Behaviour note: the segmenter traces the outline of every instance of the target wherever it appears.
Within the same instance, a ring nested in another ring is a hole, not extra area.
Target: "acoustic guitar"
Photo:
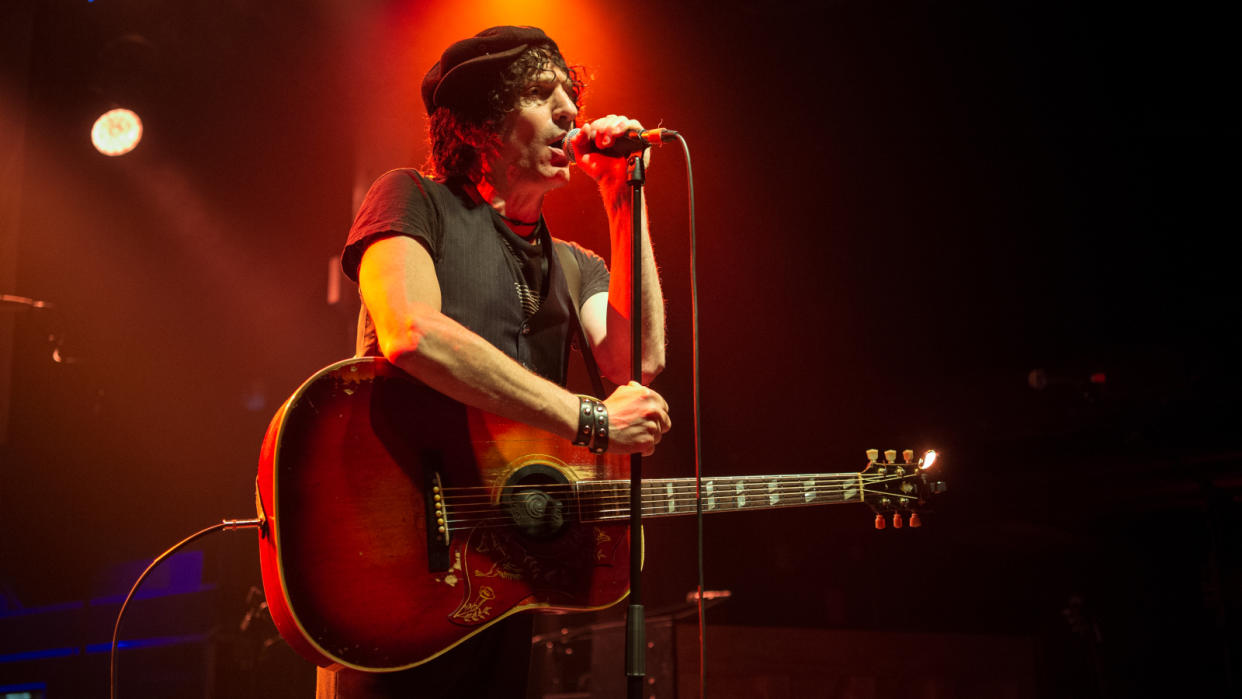
[[[596,455],[545,432],[458,403],[421,384],[382,358],[357,358],[330,365],[307,380],[277,411],[263,440],[257,481],[262,577],[270,612],[284,640],[316,665],[391,672],[426,662],[508,615],[530,610],[594,610],[608,607],[627,597],[629,570],[629,482],[626,456]],[[929,474],[930,460],[887,452],[883,462],[873,450],[864,472],[846,473],[713,477],[702,480],[702,511],[715,512],[865,502],[900,527],[904,516],[917,527],[917,509],[930,494],[944,487]],[[643,517],[695,514],[698,507],[694,478],[643,480]]]

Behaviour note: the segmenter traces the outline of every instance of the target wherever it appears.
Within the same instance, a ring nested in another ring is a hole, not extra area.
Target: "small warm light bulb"
[[[932,467],[937,458],[937,452],[934,450],[928,450],[924,455],[921,466],[922,469],[927,469]]]
[[[142,136],[142,123],[137,114],[130,110],[118,108],[106,112],[95,121],[91,133],[92,142],[100,153],[110,156],[119,156],[132,151],[140,141]]]

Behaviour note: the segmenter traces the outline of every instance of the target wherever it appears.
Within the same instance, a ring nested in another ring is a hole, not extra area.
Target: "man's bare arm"
[[[607,294],[597,294],[584,301],[581,311],[584,329],[591,341],[603,373],[616,384],[626,382],[632,377],[631,352],[632,227],[633,209],[631,190],[626,181],[627,166],[624,159],[604,157],[598,154],[588,154],[581,159],[579,166],[598,182],[610,230],[611,252],[609,289]],[[645,200],[641,213],[641,232],[642,384],[650,383],[665,367],[665,333],[664,302],[650,236]],[[641,129],[641,123],[623,116],[610,115],[583,126],[578,138],[595,141],[602,148],[612,143],[609,139],[629,129]]]
[[[440,289],[430,254],[417,239],[396,235],[371,244],[364,253],[358,273],[361,292],[375,325],[381,351],[391,362],[438,391],[458,401],[539,428],[566,439],[572,439],[578,427],[578,397],[527,370],[472,331],[441,313]],[[606,400],[610,419],[610,451],[651,453],[662,435],[670,426],[667,403],[656,393],[638,386],[622,386]]]

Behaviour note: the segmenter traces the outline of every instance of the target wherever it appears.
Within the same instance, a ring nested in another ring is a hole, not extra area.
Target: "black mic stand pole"
[[[627,699],[642,699],[645,679],[645,614],[642,602],[642,581],[643,537],[641,525],[642,513],[642,454],[632,453],[630,459],[630,588],[626,632]],[[642,247],[641,243],[643,190],[645,179],[644,150],[630,155],[628,162],[627,181],[632,190],[631,295],[631,359],[633,380],[642,382]]]

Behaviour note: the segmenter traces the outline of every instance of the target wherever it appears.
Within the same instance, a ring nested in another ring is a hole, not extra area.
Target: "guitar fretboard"
[[[810,474],[722,477],[702,480],[703,512],[720,512],[820,505],[863,501],[862,479],[858,473],[845,474]],[[695,479],[680,478],[676,479],[649,479],[642,482],[643,517],[688,515],[697,513]],[[580,481],[577,486],[583,519],[587,521],[622,519],[629,516],[630,481],[626,480]]]

